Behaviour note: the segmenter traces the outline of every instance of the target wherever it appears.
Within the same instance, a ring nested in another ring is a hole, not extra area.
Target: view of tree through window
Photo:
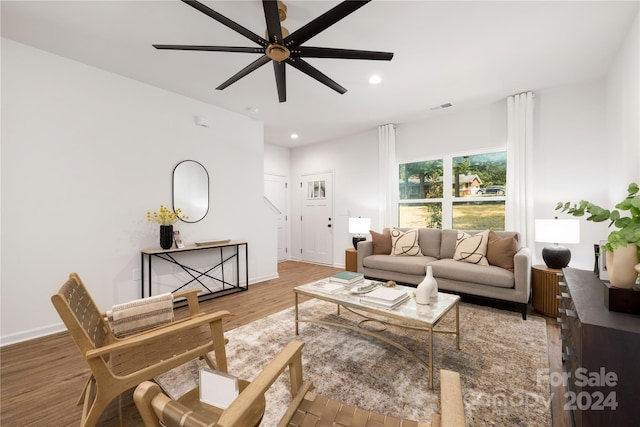
[[[400,164],[400,198],[404,203],[399,203],[399,222],[401,227],[423,227],[442,228],[442,199],[444,191],[443,178],[443,160],[433,160],[421,162]],[[413,202],[406,202],[408,200],[416,200]]]
[[[418,227],[451,228],[466,230],[478,230],[483,229],[504,230],[505,217],[506,173],[506,151],[450,157],[442,159],[399,164],[399,191],[400,197],[398,208],[400,227]]]

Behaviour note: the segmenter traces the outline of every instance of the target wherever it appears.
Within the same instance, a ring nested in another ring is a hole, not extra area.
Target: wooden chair
[[[185,297],[189,304],[190,314],[188,318],[123,338],[115,338],[105,319],[105,314],[100,312],[77,273],[71,273],[68,280],[52,298],[52,302],[91,370],[91,375],[77,403],[84,403],[81,426],[94,426],[109,403],[123,392],[136,386],[141,382],[152,378],[196,358],[204,358],[212,368],[226,372],[227,366],[222,320],[229,314],[226,310],[208,314],[201,313],[198,306],[197,289],[173,297]],[[214,352],[215,360],[211,357],[210,352]]]
[[[378,414],[374,412],[343,404],[312,392],[312,384],[308,382],[303,383],[302,373],[301,350],[304,343],[297,341],[292,341],[277,355],[239,395],[226,410],[220,410],[217,417],[206,416],[185,405],[166,396],[154,382],[144,382],[137,387],[134,393],[134,400],[146,427],[156,427],[162,425],[169,427],[245,427],[259,425],[262,416],[261,412],[264,394],[288,366],[289,372],[292,401],[277,427],[319,426],[404,427],[465,427],[465,418],[459,373],[441,370],[441,413],[432,415],[431,422],[421,423]]]

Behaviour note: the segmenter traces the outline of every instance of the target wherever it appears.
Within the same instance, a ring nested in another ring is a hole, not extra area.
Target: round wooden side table
[[[535,310],[540,313],[547,316],[555,317],[559,316],[558,310],[560,301],[557,297],[560,293],[559,286],[559,275],[563,270],[549,268],[545,265],[536,265],[532,267],[532,303]]]

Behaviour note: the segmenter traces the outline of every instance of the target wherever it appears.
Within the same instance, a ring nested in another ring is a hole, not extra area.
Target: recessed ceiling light
[[[381,76],[377,75],[373,75],[369,78],[369,82],[372,86],[373,85],[379,84],[382,80]]]
[[[298,139],[299,135],[295,133],[292,133],[290,136],[291,139]]]

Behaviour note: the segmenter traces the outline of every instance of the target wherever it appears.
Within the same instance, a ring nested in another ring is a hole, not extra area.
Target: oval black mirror
[[[197,222],[203,219],[207,214],[209,207],[209,176],[204,166],[197,162],[192,160],[186,160],[181,162],[174,168],[173,175],[173,210],[181,209],[183,215],[188,216],[182,221],[190,223]]]

